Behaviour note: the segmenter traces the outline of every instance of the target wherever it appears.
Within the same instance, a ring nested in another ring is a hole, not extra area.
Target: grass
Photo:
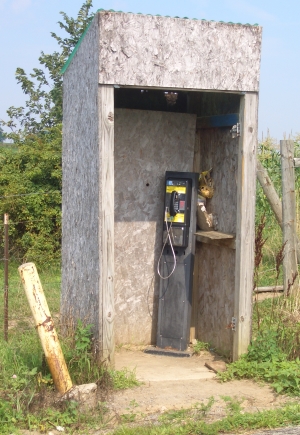
[[[81,433],[92,428],[110,427],[112,417],[108,410],[103,398],[99,399],[96,410],[80,410],[75,402],[68,402],[58,406],[53,403],[53,387],[50,375],[43,359],[43,354],[36,331],[31,320],[31,314],[17,271],[17,265],[10,264],[9,290],[10,304],[9,316],[10,326],[8,343],[0,338],[0,380],[1,384],[0,397],[0,412],[1,434],[6,435],[18,429],[26,429],[48,431],[59,425],[72,433]],[[213,397],[205,404],[196,405],[187,410],[175,410],[162,414],[152,428],[145,425],[137,426],[146,417],[136,410],[138,404],[134,401],[128,405],[128,411],[119,416],[121,427],[115,430],[114,434],[136,434],[142,431],[145,435],[184,434],[201,434],[212,435],[246,429],[278,427],[284,424],[298,424],[300,408],[297,404],[289,405],[281,409],[250,414],[243,412],[239,402],[229,397],[224,397],[228,414],[221,420],[212,422],[208,421],[209,412],[214,402]],[[64,338],[61,342],[72,378],[77,384],[96,381],[108,395],[112,389],[124,389],[138,385],[135,374],[125,369],[121,371],[105,371],[92,361],[90,350],[90,326],[79,323],[74,337]],[[54,268],[39,274],[52,314],[59,313],[60,270]],[[265,318],[271,309],[276,313],[275,302],[269,299],[260,305],[261,318]],[[196,353],[207,349],[208,344],[198,341],[193,348]],[[233,373],[232,377],[240,377],[231,371],[226,374]],[[254,316],[254,325],[258,321]],[[257,377],[253,371],[251,377]],[[278,357],[278,364],[283,362]],[[255,337],[259,336],[256,330]],[[279,369],[276,365],[277,374]],[[280,311],[278,306],[278,316]]]
[[[66,427],[72,433],[86,432],[90,427],[104,428],[110,424],[110,416],[103,398],[98,403],[96,410],[82,412],[75,402],[67,402],[59,406],[53,405],[53,386],[33,324],[30,310],[17,271],[17,265],[11,262],[9,272],[9,339],[7,343],[0,337],[0,414],[1,434],[5,435],[22,428],[46,431],[58,426]],[[258,295],[253,312],[253,332],[252,341],[247,354],[238,361],[228,366],[228,370],[219,376],[221,381],[246,378],[267,382],[279,393],[284,393],[294,396],[300,396],[300,301],[295,297],[275,296],[260,303]],[[242,430],[270,428],[300,424],[300,403],[291,403],[281,408],[252,413],[244,412],[240,402],[230,397],[223,397],[228,415],[217,421],[209,421],[209,412],[214,403],[212,397],[206,405],[197,405],[187,410],[173,410],[161,415],[153,426],[137,426],[137,420],[142,416],[135,410],[138,406],[134,400],[129,404],[128,411],[120,416],[122,426],[112,432],[116,435],[126,435],[142,433],[145,435],[188,434],[216,435],[220,433],[231,433]],[[73,381],[78,384],[88,382],[97,382],[107,394],[112,389],[124,389],[138,385],[134,372],[125,369],[119,372],[106,370],[93,360],[90,345],[90,326],[79,323],[73,336],[60,339]],[[282,247],[282,234],[259,188],[257,198],[257,227],[262,221],[262,216],[266,216],[258,242],[255,279],[257,286],[274,286],[282,282],[282,259],[278,261]],[[54,267],[39,273],[52,316],[58,319],[60,292],[60,269]],[[264,147],[262,158],[268,161],[263,163],[270,169],[276,188],[280,185],[278,165],[278,156],[268,145]],[[194,353],[198,354],[209,346],[199,340],[194,346]],[[3,323],[3,308],[0,301],[0,322]],[[297,191],[299,191],[300,175],[297,179]],[[0,279],[3,279],[3,270],[0,268]]]
[[[201,352],[209,350],[209,343],[204,342],[197,340],[195,344],[194,343],[192,347],[193,349],[193,354],[198,355],[202,354],[201,353]]]
[[[262,429],[270,429],[284,426],[300,424],[300,405],[297,403],[291,403],[279,409],[275,409],[252,413],[244,412],[240,410],[239,402],[235,402],[233,398],[226,398],[229,404],[227,408],[227,415],[223,418],[219,420],[211,422],[205,421],[205,413],[197,406],[187,410],[181,410],[165,413],[160,419],[160,424],[137,426],[129,427],[125,425],[111,432],[114,435],[136,435],[142,433],[146,435],[218,435],[222,433],[233,433],[247,430]]]
[[[44,358],[38,335],[34,327],[31,312],[17,270],[18,265],[11,263],[9,267],[9,327],[8,342],[4,341],[3,333],[0,338],[0,413],[1,435],[7,435],[18,429],[34,429],[45,431],[57,426],[67,427],[78,430],[82,427],[106,424],[108,419],[107,410],[100,396],[96,410],[86,411],[80,410],[75,402],[56,403],[56,396],[49,371]],[[73,336],[59,338],[73,383],[78,385],[83,383],[96,382],[103,395],[108,396],[111,390],[130,388],[139,385],[134,372],[125,369],[120,371],[108,370],[97,362],[93,357],[91,346],[91,325],[84,325],[79,322]],[[39,274],[51,313],[59,333],[60,270],[56,268],[51,268]],[[0,321],[3,325],[3,300],[0,300]],[[3,279],[3,268],[0,272],[0,279]]]

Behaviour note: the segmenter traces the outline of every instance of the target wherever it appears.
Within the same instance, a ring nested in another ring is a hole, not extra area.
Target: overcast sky
[[[300,0],[294,0],[160,0],[93,0],[93,11],[100,8],[119,10],[126,12],[157,14],[220,21],[229,21],[237,23],[257,23],[263,27],[263,39],[261,69],[259,111],[259,139],[269,131],[271,136],[278,140],[300,132]],[[20,87],[15,80],[15,70],[19,66],[29,73],[35,67],[39,66],[38,59],[40,52],[53,53],[57,48],[57,44],[50,34],[51,30],[63,36],[57,23],[61,18],[59,12],[63,11],[74,18],[82,5],[84,0],[0,0],[0,119],[6,119],[6,109],[11,106],[23,106],[25,100]]]

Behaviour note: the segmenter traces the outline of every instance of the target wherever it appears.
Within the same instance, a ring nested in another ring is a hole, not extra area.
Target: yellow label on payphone
[[[185,219],[185,217],[184,213],[178,213],[173,217],[171,217],[169,213],[168,214],[167,219],[168,217],[168,222],[180,223],[184,223]]]
[[[179,186],[169,185],[167,186],[166,187],[166,193],[172,193],[175,189],[178,193],[185,194],[186,192],[186,187],[184,186]]]

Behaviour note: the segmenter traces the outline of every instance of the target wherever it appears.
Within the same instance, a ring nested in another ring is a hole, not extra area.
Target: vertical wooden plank
[[[297,275],[298,271],[297,266],[296,243],[296,208],[295,187],[294,160],[294,144],[293,140],[280,140],[282,182],[282,206],[283,211],[282,215],[283,219],[283,239],[284,247],[283,270],[283,276],[284,292],[286,296],[293,293],[298,289],[298,282]]]
[[[240,112],[241,128],[241,136],[239,140],[238,165],[237,189],[237,220],[236,243],[235,293],[234,316],[236,323],[233,339],[233,352],[232,356],[234,361],[238,359],[240,355],[246,353],[250,342],[251,332],[252,300],[254,260],[255,222],[256,167],[257,127],[258,94],[254,93],[250,93],[241,98],[241,104]]]
[[[115,346],[114,337],[114,319],[115,315],[114,306],[114,87],[99,85],[99,138],[100,172],[99,177],[100,181],[99,198],[99,221],[100,229],[99,233],[100,241],[100,281],[99,302],[100,306],[99,315],[100,317],[99,322],[100,348],[101,359],[111,366],[114,366],[114,350]]]
[[[199,266],[199,252],[196,245],[195,253],[194,270],[193,279],[192,302],[191,318],[190,337],[190,342],[196,339],[197,324],[198,314],[198,278],[199,270],[198,272]],[[193,172],[200,172],[200,130],[196,131],[195,140],[194,156],[193,165]]]

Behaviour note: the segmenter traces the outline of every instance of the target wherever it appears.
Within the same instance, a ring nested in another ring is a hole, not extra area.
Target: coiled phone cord
[[[169,278],[174,272],[176,268],[176,257],[172,242],[170,234],[171,229],[172,225],[172,222],[170,222],[170,226],[168,226],[167,215],[167,209],[166,207],[165,214],[165,219],[167,231],[167,236],[164,242],[161,252],[158,262],[157,267],[157,271],[160,278],[164,279],[164,280]],[[168,276],[164,277],[161,274],[159,269],[160,263],[163,253],[165,247],[167,243],[168,239],[169,239],[172,252],[174,260],[174,264],[173,268],[171,272]]]

